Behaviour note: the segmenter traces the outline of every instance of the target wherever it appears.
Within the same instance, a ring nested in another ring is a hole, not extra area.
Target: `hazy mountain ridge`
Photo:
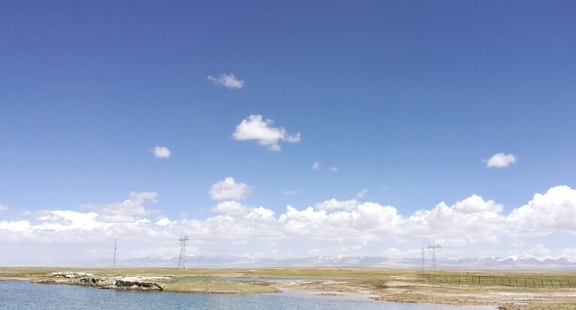
[[[188,256],[185,261],[188,268],[205,268],[209,267],[218,268],[297,267],[346,267],[367,268],[371,267],[423,269],[423,263],[422,258],[395,258],[360,256],[326,256],[280,259],[222,255],[207,255],[203,256]],[[576,270],[576,259],[567,257],[551,257],[539,258],[528,256],[520,257],[516,256],[507,258],[492,257],[471,258],[467,257],[453,258],[436,258],[436,269],[527,269],[560,270]],[[178,266],[179,256],[171,257],[146,257],[124,260],[116,259],[116,267],[155,267],[174,268]],[[102,267],[111,266],[113,262],[109,257],[93,261],[91,265]],[[426,258],[424,270],[432,270],[431,259]]]

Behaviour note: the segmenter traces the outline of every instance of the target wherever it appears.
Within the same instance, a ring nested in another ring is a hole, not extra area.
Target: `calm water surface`
[[[111,309],[134,310],[159,309],[184,309],[207,310],[242,309],[267,310],[271,309],[288,310],[318,310],[322,309],[339,310],[350,310],[354,309],[371,310],[421,310],[425,309],[436,310],[479,310],[496,309],[492,307],[468,307],[422,304],[389,303],[369,300],[366,296],[354,295],[338,296],[334,297],[317,295],[313,292],[305,291],[288,291],[276,294],[239,295],[193,294],[158,292],[139,292],[104,290],[78,286],[33,284],[25,281],[0,281],[0,310],[94,310]]]

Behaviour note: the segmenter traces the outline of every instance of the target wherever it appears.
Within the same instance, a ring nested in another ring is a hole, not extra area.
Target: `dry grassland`
[[[190,269],[184,270],[152,268],[102,269],[68,268],[65,270],[88,272],[98,276],[170,276],[175,278],[162,283],[166,291],[201,293],[264,293],[277,292],[283,289],[315,290],[326,293],[331,292],[327,296],[349,293],[363,293],[377,300],[400,302],[416,302],[461,305],[489,305],[511,310],[523,309],[576,309],[576,288],[543,287],[522,287],[485,283],[449,283],[418,281],[417,270],[333,268],[271,268],[249,269]],[[556,281],[566,283],[576,283],[576,273],[544,272],[461,271],[440,271],[434,273],[435,276],[447,278],[462,276],[503,277],[515,279],[539,279],[543,281]],[[62,268],[0,268],[0,279],[34,279],[55,271],[62,271]],[[231,281],[221,277],[250,277],[252,281]]]

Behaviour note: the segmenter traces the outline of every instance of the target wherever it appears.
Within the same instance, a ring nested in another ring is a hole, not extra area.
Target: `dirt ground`
[[[343,281],[278,281],[267,283],[279,289],[291,289],[316,290],[327,296],[336,296],[326,292],[369,294],[371,299],[394,302],[425,303],[461,305],[493,306],[503,310],[567,309],[576,309],[576,289],[565,289],[559,290],[522,288],[522,289],[499,286],[485,286],[481,287],[460,285],[456,286],[441,284],[413,283],[398,281],[390,281],[378,287],[354,281],[349,282]]]

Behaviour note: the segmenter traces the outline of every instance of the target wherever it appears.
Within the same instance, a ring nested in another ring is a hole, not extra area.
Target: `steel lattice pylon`
[[[438,244],[434,246],[430,245],[426,248],[429,249],[432,251],[432,262],[433,270],[436,270],[436,251],[441,249],[441,246]]]
[[[187,269],[186,262],[186,246],[189,239],[186,235],[184,237],[180,237],[179,239],[181,247],[180,255],[177,269]]]

